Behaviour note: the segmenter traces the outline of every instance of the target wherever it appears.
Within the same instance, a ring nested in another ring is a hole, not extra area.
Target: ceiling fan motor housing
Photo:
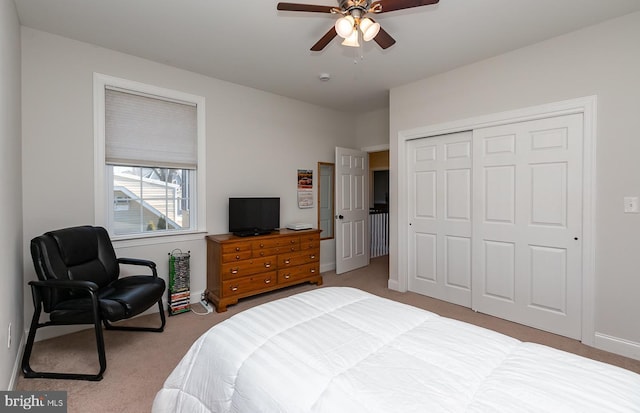
[[[339,5],[340,9],[346,12],[351,11],[357,9],[362,11],[362,14],[366,13],[370,8],[371,0],[364,0],[360,1],[354,0],[339,0]]]

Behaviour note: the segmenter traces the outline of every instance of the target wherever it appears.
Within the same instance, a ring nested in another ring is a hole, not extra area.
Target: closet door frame
[[[409,130],[399,131],[395,148],[397,159],[397,191],[398,195],[395,222],[397,229],[397,247],[391,249],[397,251],[397,258],[390,261],[391,269],[397,276],[397,280],[390,279],[387,286],[391,289],[403,292],[408,290],[408,271],[409,261],[408,250],[409,230],[406,143],[410,140],[435,136],[493,126],[579,113],[583,115],[583,222],[582,247],[582,343],[593,346],[595,341],[595,245],[594,241],[595,227],[596,126],[597,104],[597,96],[579,98],[482,116],[426,126]]]

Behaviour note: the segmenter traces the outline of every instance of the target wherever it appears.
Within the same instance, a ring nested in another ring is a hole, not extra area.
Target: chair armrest
[[[132,258],[117,258],[117,262],[120,264],[136,265],[149,267],[152,271],[154,277],[157,277],[157,273],[156,266],[155,262],[149,260]]]
[[[33,303],[36,310],[35,314],[39,314],[43,302],[45,305],[45,312],[50,312],[52,309],[43,296],[44,290],[66,289],[81,290],[87,291],[90,298],[93,312],[95,319],[99,319],[99,308],[97,294],[96,294],[99,288],[97,284],[91,281],[79,280],[61,280],[51,279],[49,280],[41,280],[31,281],[27,284],[31,285]]]
[[[28,284],[39,288],[62,289],[83,289],[88,291],[94,293],[98,291],[98,285],[94,282],[82,280],[55,280],[46,280],[30,281]]]

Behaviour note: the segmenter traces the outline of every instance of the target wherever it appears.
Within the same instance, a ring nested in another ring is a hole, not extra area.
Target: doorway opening
[[[369,152],[369,180],[370,184],[369,217],[370,249],[370,258],[381,256],[388,255],[389,251],[389,150]]]

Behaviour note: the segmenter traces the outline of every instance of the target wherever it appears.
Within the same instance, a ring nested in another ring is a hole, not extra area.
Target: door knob
[[[339,219],[343,219],[344,218],[343,215],[337,215],[336,218]]]

